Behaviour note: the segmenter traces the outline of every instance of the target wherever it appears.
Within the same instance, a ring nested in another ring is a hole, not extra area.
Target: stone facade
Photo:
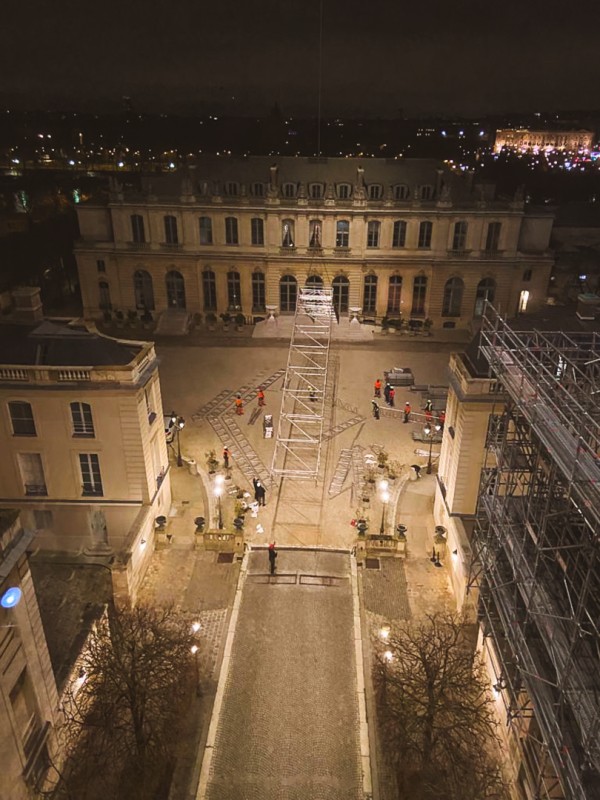
[[[169,470],[157,360],[153,345],[141,342],[120,342],[88,331],[45,324],[31,332],[0,329],[0,437],[5,446],[0,464],[0,495],[3,506],[20,509],[25,527],[36,532],[35,546],[42,550],[105,560],[111,564],[115,597],[128,601],[133,600],[153,550],[155,517],[169,513],[171,498]]]
[[[307,284],[333,286],[335,305],[342,314],[359,307],[364,319],[398,318],[422,320],[430,317],[435,327],[466,327],[480,314],[484,299],[489,299],[508,316],[543,306],[553,260],[548,248],[553,215],[526,207],[521,196],[502,201],[494,199],[492,186],[471,187],[470,176],[458,174],[435,161],[283,158],[208,158],[182,173],[143,179],[139,192],[127,191],[114,181],[108,204],[83,203],[77,209],[81,234],[76,250],[85,317],[101,318],[104,312],[150,312],[155,320],[167,308],[185,309],[191,314],[243,313],[248,321],[263,318],[269,305],[282,314],[294,313],[298,287]]]
[[[504,148],[530,152],[537,150],[553,149],[569,151],[590,150],[593,145],[593,132],[585,130],[546,130],[512,129],[497,129],[494,148],[497,153]]]

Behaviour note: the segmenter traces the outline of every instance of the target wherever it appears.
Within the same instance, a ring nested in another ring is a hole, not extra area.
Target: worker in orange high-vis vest
[[[266,405],[265,400],[265,394],[261,386],[257,391],[258,407],[262,407]]]
[[[374,384],[374,396],[378,398],[382,397],[381,396],[381,385],[382,387],[381,380],[377,378]]]
[[[243,401],[240,394],[238,394],[235,400],[235,410],[237,415],[242,415],[244,414],[243,405]]]
[[[408,423],[410,418],[411,410],[411,406],[408,400],[405,404],[404,409],[404,418],[403,422]]]

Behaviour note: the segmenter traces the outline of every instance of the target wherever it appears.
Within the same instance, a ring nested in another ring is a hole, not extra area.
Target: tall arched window
[[[133,214],[130,219],[131,221],[132,239],[133,243],[145,243],[145,237],[144,220],[142,216],[138,214]]]
[[[494,300],[496,284],[492,278],[485,278],[479,282],[477,287],[474,314],[477,317],[482,316],[484,304],[487,299],[491,304]]]
[[[137,270],[134,274],[134,291],[136,308],[148,311],[154,310],[155,307],[153,289],[153,282],[150,273],[145,270]]]
[[[377,285],[377,276],[373,274],[365,275],[364,281],[363,298],[363,313],[368,314],[372,314],[376,313]]]
[[[323,288],[323,279],[320,275],[312,274],[307,277],[305,282],[305,286],[309,288],[314,288],[318,289]]]
[[[208,269],[203,271],[202,275],[202,279],[204,302],[204,311],[215,311],[217,307],[216,292],[216,279],[215,274],[212,270]]]
[[[265,274],[259,271],[252,273],[252,311],[257,312],[264,311],[265,309],[266,298],[265,287]]]
[[[178,308],[185,309],[186,305],[185,288],[185,282],[182,274],[175,270],[170,270],[166,276],[166,283],[168,306],[171,308]]]
[[[295,277],[291,275],[283,275],[280,280],[280,309],[281,313],[287,313],[296,311],[297,293],[297,281]]]
[[[347,312],[349,305],[349,279],[345,276],[337,276],[332,280],[333,298],[333,304],[338,314]]]
[[[445,285],[444,290],[442,313],[443,316],[452,316],[459,317],[461,313],[462,300],[464,289],[464,283],[460,278],[455,277],[448,280]]]
[[[228,308],[231,311],[241,311],[241,297],[240,274],[237,270],[232,270],[227,273]]]
[[[294,247],[294,224],[293,220],[287,219],[282,222],[282,247]]]
[[[425,313],[425,304],[427,285],[427,277],[422,275],[415,277],[413,284],[413,292],[411,313],[415,315],[421,315]]]
[[[102,310],[110,310],[112,306],[111,305],[111,301],[110,288],[108,282],[104,281],[99,281],[99,308]]]
[[[388,292],[387,313],[400,313],[400,306],[402,282],[402,277],[397,275],[389,277]]]

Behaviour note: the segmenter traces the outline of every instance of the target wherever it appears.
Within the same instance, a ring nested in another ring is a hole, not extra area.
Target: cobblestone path
[[[207,794],[208,800],[359,800],[362,796],[353,629],[353,614],[349,555],[279,550],[276,582],[269,581],[266,551],[252,552],[242,597],[228,681],[225,690]],[[321,576],[331,576],[330,585],[319,585]]]

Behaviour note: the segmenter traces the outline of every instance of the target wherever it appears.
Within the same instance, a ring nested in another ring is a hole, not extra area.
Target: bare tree
[[[61,732],[68,757],[53,797],[83,800],[155,797],[161,786],[168,786],[182,724],[193,694],[194,683],[199,677],[192,649],[195,639],[190,623],[170,609],[139,606],[134,609],[113,609],[92,635],[82,658],[79,679],[74,682],[65,699],[64,706],[65,720]]]
[[[465,628],[460,619],[450,615],[435,614],[418,624],[406,623],[390,633],[384,648],[379,648],[374,665],[374,682],[377,705],[377,714],[386,756],[394,768],[401,797],[410,796],[413,800],[442,797],[446,800],[480,800],[506,797],[505,786],[501,776],[496,722],[488,683],[478,657],[466,641]]]

